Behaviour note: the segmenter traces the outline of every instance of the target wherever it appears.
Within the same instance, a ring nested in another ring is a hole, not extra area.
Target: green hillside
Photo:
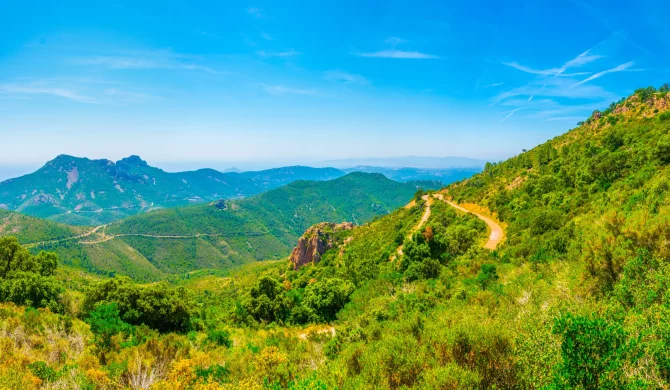
[[[13,236],[18,238],[19,242],[24,244],[44,241],[59,240],[75,237],[85,233],[91,229],[81,227],[77,227],[61,224],[38,218],[31,217],[18,213],[0,209],[0,236]]]
[[[379,174],[353,173],[337,179],[322,182],[298,181],[254,197],[238,200],[222,200],[206,204],[162,209],[137,215],[100,228],[95,233],[80,240],[49,243],[34,247],[32,251],[45,250],[57,252],[65,264],[82,267],[93,273],[128,275],[138,280],[158,280],[170,274],[183,273],[205,268],[224,269],[244,262],[282,258],[288,255],[297,240],[307,227],[322,221],[364,223],[378,216],[384,215],[409,201],[417,188],[415,184],[393,182]]]
[[[12,248],[17,254],[0,273],[2,303],[2,317],[18,330],[10,335],[24,343],[6,343],[12,357],[0,373],[3,383],[34,383],[37,376],[48,383],[67,380],[81,387],[125,385],[142,373],[151,372],[154,388],[301,389],[659,389],[670,388],[670,254],[668,244],[670,240],[670,97],[666,86],[659,91],[646,88],[594,115],[571,131],[499,164],[489,164],[482,173],[433,193],[418,193],[409,204],[352,229],[328,233],[334,246],[319,261],[296,270],[287,261],[255,262],[226,270],[203,270],[168,277],[170,284],[138,285],[123,277],[64,286],[51,255],[30,256],[10,239],[0,242],[0,249]],[[261,235],[271,229],[279,241],[291,236],[300,223],[311,223],[312,211],[322,211],[335,221],[352,216],[361,221],[388,209],[414,190],[391,196],[388,192],[402,185],[374,175],[357,174],[309,186],[301,182],[246,200],[220,202],[145,214],[111,226],[99,238],[114,232],[168,233],[171,220],[179,233],[193,233],[196,219],[214,235],[223,224]],[[493,251],[484,248],[490,233],[482,217],[500,220],[507,238]],[[159,251],[206,253],[204,246],[159,247],[137,251],[153,256],[146,266],[160,268]],[[49,336],[60,349],[59,359],[50,358],[52,350],[43,346]],[[479,214],[480,218],[449,205],[450,197]],[[314,187],[327,187],[327,195],[315,195]],[[251,215],[262,215],[267,224],[256,224]],[[199,236],[214,247],[215,236]],[[360,187],[376,190],[351,192]]]
[[[56,158],[34,173],[0,183],[0,208],[18,211],[24,214],[74,225],[100,225],[153,209],[199,203],[224,198],[235,198],[251,196],[289,183],[296,180],[328,180],[343,176],[343,172],[333,168],[287,167],[255,172],[233,173],[223,173],[210,169],[203,169],[189,172],[169,173],[149,165],[136,155],[114,162],[107,160],[93,160],[62,155]]]

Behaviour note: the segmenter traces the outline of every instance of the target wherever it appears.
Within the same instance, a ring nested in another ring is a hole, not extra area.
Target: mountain
[[[45,249],[57,252],[67,265],[81,266],[92,272],[125,274],[140,280],[157,280],[170,274],[187,272],[204,268],[224,269],[233,265],[255,260],[276,259],[288,256],[295,242],[307,227],[322,221],[364,223],[378,216],[383,215],[408,202],[417,189],[416,185],[392,181],[380,174],[353,173],[330,181],[298,181],[247,199],[220,200],[206,204],[169,208],[139,214],[99,228],[96,232],[80,240],[48,243],[34,247],[34,251]],[[276,179],[277,173],[267,173]]]
[[[344,172],[357,172],[380,173],[393,180],[403,182],[407,182],[420,180],[431,181],[436,181],[443,184],[439,187],[449,184],[453,182],[462,180],[482,171],[483,165],[479,167],[449,168],[441,169],[415,168],[407,167],[389,167],[367,166],[359,166],[343,169]]]
[[[324,161],[323,164],[344,169],[359,166],[392,167],[412,167],[426,169],[441,169],[464,168],[483,168],[487,161],[463,157],[434,157],[412,156],[402,156],[400,157],[376,158],[342,159]]]
[[[138,156],[130,156],[119,161],[97,160],[62,155],[50,161],[36,172],[0,183],[0,208],[18,211],[24,214],[75,225],[94,225],[107,223],[148,210],[204,202],[224,198],[235,198],[251,196],[286,184],[296,180],[326,180],[343,176],[344,172],[331,168],[314,168],[298,166],[273,169],[264,171],[239,173],[235,172],[223,173],[211,169],[174,173],[169,173],[149,165]]]

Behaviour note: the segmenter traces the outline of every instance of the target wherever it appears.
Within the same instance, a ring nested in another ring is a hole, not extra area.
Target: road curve
[[[483,247],[490,250],[495,250],[498,245],[504,237],[504,231],[500,224],[491,218],[486,216],[467,209],[449,200],[445,199],[442,194],[435,194],[435,196],[444,201],[448,204],[457,209],[466,213],[470,213],[476,216],[480,219],[484,221],[490,229],[489,239]]]
[[[408,239],[426,223],[430,217],[431,213],[431,198],[427,195],[423,195],[422,198],[425,202],[425,209],[421,219],[418,224],[414,227],[408,235]],[[403,243],[397,249],[397,255],[400,256],[403,254]],[[395,256],[392,256],[391,260],[395,260]],[[410,204],[415,203],[414,199]]]

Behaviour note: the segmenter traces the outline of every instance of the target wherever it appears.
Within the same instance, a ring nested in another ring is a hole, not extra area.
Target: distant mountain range
[[[323,162],[323,166],[331,166],[343,169],[348,169],[353,167],[362,166],[387,167],[407,167],[438,170],[460,168],[478,168],[482,169],[486,164],[485,160],[474,159],[465,157],[455,157],[455,156],[441,157],[402,156],[400,157],[376,158],[346,159],[328,160]]]
[[[131,156],[116,162],[108,160],[94,160],[62,155],[50,161],[36,172],[0,183],[0,208],[19,211],[25,214],[76,225],[94,225],[109,222],[152,209],[176,206],[225,198],[235,198],[251,196],[289,183],[296,180],[328,180],[343,176],[344,172],[333,168],[287,167],[255,172],[232,172],[224,173],[211,169],[174,173],[169,173],[149,165],[138,156]]]
[[[397,181],[404,182],[421,180],[422,181],[437,181],[445,185],[453,182],[462,180],[472,176],[482,171],[482,167],[469,167],[441,169],[409,168],[405,167],[388,167],[366,166],[358,166],[342,170],[345,172],[355,172],[378,173],[382,174],[388,178]]]
[[[463,179],[481,171],[478,160],[455,158],[437,159],[446,165],[460,164],[465,166],[457,168],[429,169],[425,168],[359,166],[343,170],[328,167],[320,168],[293,166],[257,171],[242,172],[232,167],[226,172],[208,169],[171,173],[149,165],[138,156],[131,156],[115,162],[104,159],[95,160],[64,155],[60,155],[33,173],[0,182],[0,209],[17,211],[27,215],[73,225],[99,225],[119,220],[139,213],[162,208],[201,203],[215,200],[248,197],[300,180],[323,181],[341,177],[350,172],[380,173],[393,180],[402,182],[423,181],[422,187],[437,188],[455,181]],[[429,164],[428,158],[411,158],[407,157],[395,162]],[[385,164],[393,162],[380,159],[370,159]]]

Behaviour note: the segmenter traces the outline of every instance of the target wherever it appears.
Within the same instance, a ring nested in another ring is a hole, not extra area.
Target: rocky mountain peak
[[[141,159],[139,156],[135,155],[131,155],[131,156],[121,159],[123,160],[118,161],[118,164],[132,165],[135,166],[148,166],[147,162]]]

